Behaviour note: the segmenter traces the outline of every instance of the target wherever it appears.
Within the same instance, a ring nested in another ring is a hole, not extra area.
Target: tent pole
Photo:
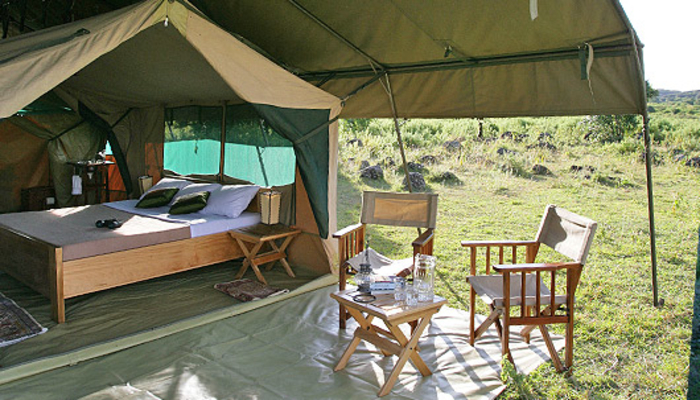
[[[409,170],[407,164],[402,138],[399,121],[398,120],[398,115],[394,97],[390,82],[390,78],[388,74],[386,75],[387,89],[387,93],[389,97],[397,138],[399,145],[400,154],[402,159],[403,167],[407,183],[407,188],[410,194],[413,192],[412,188],[412,184],[410,178]]]
[[[295,0],[288,0],[288,2],[309,18],[315,23],[317,24],[354,51],[362,56],[372,64],[382,69],[386,69],[380,62],[368,54],[332,28],[318,17],[305,8]]]
[[[653,303],[655,307],[663,304],[663,299],[659,302],[657,275],[657,259],[656,244],[655,227],[654,208],[653,195],[652,172],[652,161],[651,142],[649,128],[649,121],[648,112],[643,113],[643,137],[645,148],[645,162],[647,182],[648,210],[649,220],[650,238],[652,273]]]
[[[220,140],[221,143],[220,148],[220,159],[218,175],[218,181],[224,183],[224,171],[225,155],[226,133],[226,115],[227,109],[225,100],[222,105],[222,120]]]

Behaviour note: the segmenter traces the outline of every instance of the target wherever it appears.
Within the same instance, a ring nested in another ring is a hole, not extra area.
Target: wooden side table
[[[110,202],[109,175],[109,167],[116,163],[111,161],[79,161],[66,163],[72,166],[77,170],[80,171],[80,175],[83,182],[83,192],[82,196],[84,204],[89,204],[88,192],[93,190],[94,194],[93,204],[98,204],[103,202],[103,190],[105,195],[104,197],[106,202]]]
[[[296,277],[286,259],[286,249],[294,237],[301,233],[301,229],[280,224],[272,225],[259,224],[253,226],[236,229],[228,232],[231,237],[236,241],[245,255],[245,259],[241,268],[235,278],[240,279],[251,266],[258,280],[267,286],[267,282],[260,271],[259,266],[269,263],[272,263],[267,267],[268,272],[273,267],[275,262],[279,260],[290,277]],[[258,254],[266,243],[272,249],[264,253]],[[282,244],[278,246],[276,240],[283,239]]]
[[[370,303],[358,303],[353,300],[353,295],[358,293],[354,290],[345,290],[333,293],[330,296],[347,309],[350,314],[361,326],[354,331],[354,336],[337,365],[335,371],[343,370],[362,339],[371,343],[380,349],[385,356],[394,354],[399,357],[393,369],[378,393],[378,396],[384,396],[390,392],[406,362],[410,359],[424,377],[433,374],[418,353],[417,342],[433,316],[446,303],[445,299],[436,296],[432,302],[421,303],[413,307],[402,305],[395,301],[392,294],[379,294],[376,300]],[[417,326],[413,330],[410,338],[406,338],[399,326],[400,324],[416,322]],[[382,319],[388,330],[372,324],[374,318]]]

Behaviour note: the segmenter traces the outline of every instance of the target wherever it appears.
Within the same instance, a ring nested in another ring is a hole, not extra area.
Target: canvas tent
[[[192,0],[193,5],[226,30],[233,33],[280,66],[346,101],[340,117],[351,118],[393,117],[398,118],[444,118],[611,114],[647,114],[641,43],[618,0],[517,0],[373,1],[292,0],[269,2],[230,0]],[[59,23],[62,13],[44,6],[43,18],[32,18],[32,12],[43,9],[29,0],[28,13],[10,6],[10,27],[20,30],[42,20],[45,24]],[[91,0],[88,8],[83,3],[71,6],[67,13],[78,19],[104,9],[123,7],[135,0]],[[655,272],[655,254],[651,170],[647,164],[652,261]],[[648,129],[644,129],[646,150],[650,153]]]
[[[340,111],[340,100],[283,70],[211,22],[185,1],[149,0],[118,11],[35,33],[3,41],[0,50],[0,118],[10,118],[4,122],[34,133],[68,156],[74,147],[84,147],[76,153],[92,155],[98,148],[95,138],[105,138],[100,133],[115,134],[110,144],[129,148],[124,153],[126,169],[119,167],[126,183],[135,184],[136,177],[149,173],[157,177],[161,175],[165,107],[192,106],[233,107],[246,104],[270,127],[292,144],[300,178],[292,199],[296,204],[296,223],[316,238],[298,241],[318,250],[310,259],[330,270],[332,252],[323,248],[319,239],[335,228],[335,200],[337,124],[331,123]],[[14,116],[18,111],[51,91],[88,122],[74,126],[61,115],[52,119],[35,118]],[[0,168],[7,168],[14,160],[7,157]],[[74,136],[87,126],[89,132]],[[93,138],[89,145],[85,145],[87,136]],[[13,174],[5,174],[4,179],[12,179]]]
[[[478,0],[425,2],[421,0],[337,2],[287,0],[261,6],[254,2],[213,0],[198,0],[194,3],[218,23],[260,46],[282,65],[336,95],[343,96],[378,73],[387,72],[390,76],[398,116],[408,118],[612,114],[641,114],[644,110],[644,80],[639,61],[640,44],[618,2],[613,0],[558,1],[554,0],[482,1]],[[392,117],[391,108],[381,85],[373,85],[348,101],[341,116],[350,118]],[[587,73],[586,67],[591,56],[593,64]],[[304,51],[299,51],[299,43],[304,43]]]

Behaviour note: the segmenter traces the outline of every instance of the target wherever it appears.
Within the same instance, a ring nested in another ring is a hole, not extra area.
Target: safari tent
[[[133,197],[141,174],[159,178],[172,166],[174,172],[188,172],[189,166],[169,158],[163,148],[177,141],[173,132],[207,131],[207,136],[184,136],[190,158],[209,148],[217,161],[205,174],[222,181],[262,179],[260,151],[251,159],[234,152],[227,156],[230,145],[243,144],[254,151],[282,147],[293,150],[295,186],[287,192],[294,211],[288,218],[307,233],[290,251],[290,257],[328,272],[334,263],[333,249],[323,240],[335,230],[337,146],[337,118],[472,118],[604,114],[647,114],[641,44],[617,0],[421,1],[356,1],[292,0],[273,2],[210,0],[147,0],[140,3],[94,0],[95,9],[123,8],[95,16],[85,9],[72,23],[0,40],[0,192],[0,212],[18,210],[20,189],[53,181],[58,201],[70,201],[66,161],[91,157],[107,140],[113,150],[126,195]],[[176,323],[126,340],[91,343],[83,354],[71,351],[31,363],[20,355],[11,357],[10,370],[0,371],[0,384],[56,368],[132,347],[119,355],[122,370],[127,370],[136,345],[167,336],[171,347],[187,347],[187,340],[176,334],[186,326]],[[202,317],[188,316],[188,329],[204,338],[244,332],[211,323],[231,314],[221,311]],[[273,327],[294,337],[297,327],[308,328],[309,322],[289,319],[288,308],[268,308],[257,328]],[[293,311],[316,325],[338,317],[326,315],[329,307],[311,313],[301,301]],[[160,316],[179,306],[178,298],[169,298],[172,302],[154,299]],[[38,377],[29,383],[68,385],[60,371],[44,382]],[[313,331],[324,345],[340,338],[337,333]],[[255,383],[290,382],[267,370],[271,374]],[[149,343],[147,350],[168,359],[167,349]],[[300,384],[284,389],[297,393],[319,389]],[[229,169],[243,158],[252,172]],[[285,155],[268,160],[266,172],[290,153],[267,153]],[[475,384],[498,393],[499,381],[492,382]],[[286,347],[312,348],[315,344],[299,340]],[[365,386],[354,381],[340,383],[341,388]],[[289,179],[274,183],[270,186],[288,187]],[[454,346],[435,353],[455,353]],[[649,134],[645,127],[645,143],[649,152]],[[88,373],[80,364],[75,374]],[[256,135],[238,134],[250,128]],[[136,321],[118,320],[133,327]],[[338,396],[356,393],[338,391]],[[456,390],[463,387],[450,381]]]
[[[107,138],[115,154],[127,191],[134,195],[138,176],[151,174],[158,181],[163,172],[163,146],[165,127],[191,107],[190,114],[199,114],[197,123],[214,125],[221,132],[222,117],[229,119],[226,130],[235,131],[235,122],[247,123],[256,116],[283,137],[277,141],[293,150],[292,179],[297,164],[302,183],[286,202],[297,201],[295,210],[306,215],[292,215],[291,220],[322,238],[335,228],[335,198],[337,127],[332,122],[340,110],[340,100],[286,72],[228,33],[219,28],[186,2],[148,1],[118,11],[40,32],[3,41],[0,51],[0,80],[2,129],[4,142],[0,181],[3,188],[4,211],[17,211],[20,186],[47,174],[46,164],[39,155],[48,148],[52,178],[60,206],[62,198],[70,197],[70,176],[66,176],[66,161],[90,160]],[[218,166],[229,160],[232,164],[240,154],[219,155],[217,149],[204,156],[221,160],[210,173],[222,181],[227,173],[245,176],[245,172]],[[45,107],[42,113],[23,115],[21,110],[31,104]],[[230,134],[222,140],[232,142],[250,140],[263,146],[262,139],[237,138]],[[332,256],[320,250],[327,271]],[[201,117],[202,108],[214,117]],[[272,169],[277,160],[267,161]],[[35,135],[18,134],[20,130]],[[166,125],[166,108],[170,111]]]

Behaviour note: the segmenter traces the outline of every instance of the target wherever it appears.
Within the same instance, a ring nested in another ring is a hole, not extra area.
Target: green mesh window
[[[292,143],[270,128],[254,109],[248,105],[228,106],[227,111],[226,144],[225,150],[224,171],[226,175],[250,181],[263,186],[275,186],[293,183],[295,178],[295,168],[296,160]]]
[[[292,143],[270,128],[255,110],[249,105],[227,106],[226,113],[226,131],[223,162],[225,175],[249,181],[262,186],[286,185],[294,182],[296,160]],[[218,174],[221,160],[221,137],[222,107],[206,107],[192,106],[166,110],[166,126],[164,150],[164,168],[180,174]]]
[[[183,175],[192,174],[215,174],[219,173],[222,107],[199,107],[193,106],[170,109],[166,109],[166,119],[164,153],[164,168]]]

